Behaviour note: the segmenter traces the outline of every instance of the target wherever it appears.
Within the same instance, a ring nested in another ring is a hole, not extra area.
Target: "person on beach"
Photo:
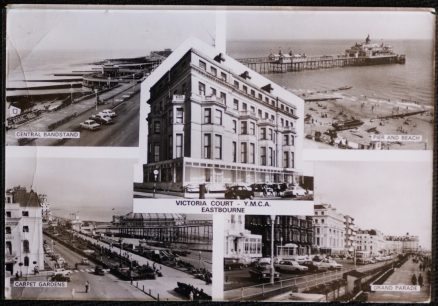
[[[72,299],[74,299],[75,295],[75,289],[73,288],[72,287],[71,294]]]
[[[85,286],[85,293],[88,293],[89,292],[90,286],[89,281],[86,281]]]

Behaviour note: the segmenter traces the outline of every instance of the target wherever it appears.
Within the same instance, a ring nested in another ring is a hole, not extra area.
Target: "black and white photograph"
[[[284,199],[311,200],[313,196],[313,179],[310,168],[302,161],[303,102],[297,97],[213,47],[198,40],[188,40],[178,47],[143,84],[148,108],[145,122],[143,151],[147,158],[143,167],[143,182],[137,182],[134,187],[136,197],[170,197],[244,199]]]
[[[308,301],[377,302],[426,302],[430,300],[431,288],[432,198],[430,193],[432,173],[426,162],[320,162],[315,164],[315,195],[314,216],[254,215],[231,215],[226,218],[224,257],[224,296],[226,300]],[[389,291],[388,286],[406,286],[404,290]],[[378,288],[387,288],[381,292]]]
[[[14,7],[7,10],[6,63],[6,145],[68,146],[109,146],[138,147],[139,139],[140,83],[187,37],[196,37],[210,43],[215,43],[215,22],[214,11],[192,11],[184,9],[164,10],[139,8],[135,9],[116,9],[67,7],[31,8]]]
[[[161,214],[151,213],[140,214],[132,212],[132,161],[112,159],[38,158],[22,156],[18,158],[9,157],[6,178],[5,256],[6,282],[6,297],[12,299],[89,300],[126,300],[149,301],[185,300],[211,300],[212,266],[212,215]],[[26,282],[53,284],[63,284],[63,286],[38,288],[27,286]],[[53,177],[57,178],[55,185]]]
[[[304,129],[304,149],[381,149],[429,150],[433,147],[434,97],[435,16],[431,10],[370,10],[346,8],[338,10],[271,10],[233,11],[227,12],[227,54],[237,59],[251,69],[263,74],[274,82],[286,88],[305,102]]]

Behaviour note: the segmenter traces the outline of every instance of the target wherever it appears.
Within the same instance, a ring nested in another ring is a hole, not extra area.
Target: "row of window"
[[[10,211],[6,211],[6,214],[5,214],[7,218],[11,218],[12,216],[12,212]],[[29,212],[27,211],[22,211],[22,216],[27,217],[29,216]]]
[[[27,226],[23,226],[22,228],[22,232],[24,233],[28,233],[29,231],[29,227]],[[5,229],[5,233],[7,234],[11,234],[11,227],[7,226]]]
[[[23,253],[30,253],[30,245],[28,240],[23,240],[22,244],[23,248]],[[11,241],[6,241],[6,251],[8,255],[12,255],[13,254],[12,243]]]
[[[244,92],[246,94],[250,95],[255,98],[267,104],[275,107],[277,105],[276,100],[270,98],[264,95],[260,92],[252,88],[248,90],[248,86],[242,83],[242,84],[237,80],[233,80],[233,87]],[[199,67],[203,70],[207,72],[216,77],[219,77],[223,81],[227,82],[228,74],[222,71],[221,71],[219,76],[217,68],[211,65],[209,72],[207,68],[207,64],[205,61],[199,60]],[[294,109],[284,104],[280,103],[278,106],[281,110],[289,113],[294,114]],[[205,96],[205,84],[203,90]]]

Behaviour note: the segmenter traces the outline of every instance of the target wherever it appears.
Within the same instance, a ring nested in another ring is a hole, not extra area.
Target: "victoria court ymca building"
[[[202,42],[192,39],[184,43],[167,58],[142,85],[150,94],[147,104],[151,107],[147,117],[148,126],[147,147],[147,162],[144,166],[144,183],[149,186],[155,182],[154,170],[159,170],[156,180],[157,188],[172,191],[182,191],[184,186],[192,184],[210,183],[220,188],[237,183],[272,183],[281,182],[296,184],[300,175],[303,127],[303,100],[231,58]]]

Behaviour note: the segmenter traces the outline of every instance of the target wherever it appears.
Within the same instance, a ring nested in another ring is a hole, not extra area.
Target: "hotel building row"
[[[252,259],[262,257],[271,257],[271,239],[272,223],[274,227],[274,255],[279,257],[300,255],[319,254],[339,255],[344,254],[354,254],[354,252],[361,252],[366,256],[372,257],[382,255],[416,252],[420,250],[418,236],[409,235],[399,236],[386,236],[378,229],[360,230],[354,223],[354,218],[340,213],[329,204],[315,204],[313,216],[279,216],[231,215],[226,217],[225,232],[225,258],[239,258]]]
[[[283,182],[292,184],[297,182],[300,173],[303,126],[303,101],[294,95],[229,57],[219,53],[212,48],[199,43],[186,48],[180,47],[168,58],[156,72],[161,73],[159,80],[150,85],[150,97],[147,102],[150,108],[147,118],[148,127],[147,136],[147,162],[144,166],[144,184],[155,183],[154,170],[158,170],[157,187],[173,191],[182,191],[185,185],[194,184],[209,183],[224,187],[228,184],[239,183],[270,183]]]

